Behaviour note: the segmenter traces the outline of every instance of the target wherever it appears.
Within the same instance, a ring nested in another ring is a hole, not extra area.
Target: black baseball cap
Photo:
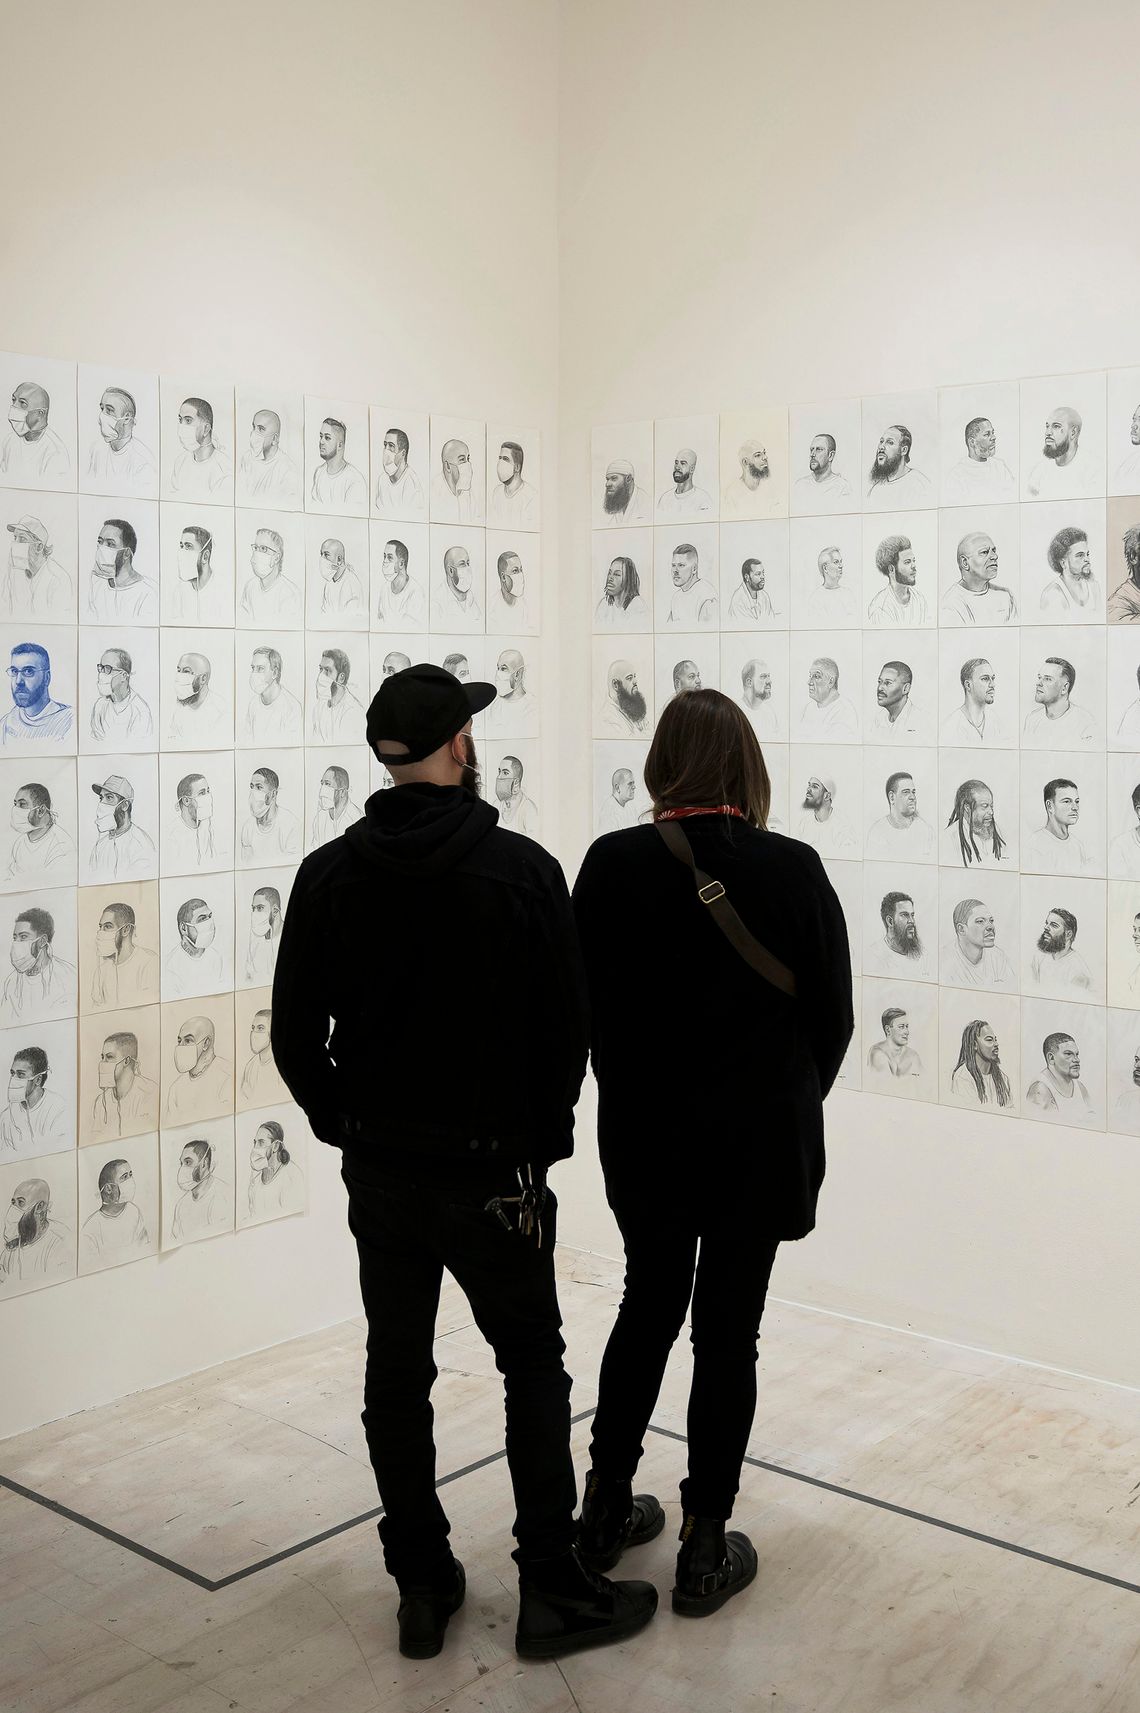
[[[486,682],[463,683],[445,669],[428,663],[411,666],[385,679],[368,707],[365,737],[382,762],[390,759],[395,765],[406,765],[422,761],[442,747],[462,729],[472,717],[487,707],[496,698],[496,687]],[[387,757],[376,748],[382,743],[402,744],[407,750]]]

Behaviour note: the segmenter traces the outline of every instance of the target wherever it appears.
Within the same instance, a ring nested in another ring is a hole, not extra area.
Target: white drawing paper
[[[721,625],[725,631],[787,629],[790,623],[789,525],[785,519],[776,521],[722,524],[720,531]]]
[[[986,507],[1018,501],[1019,493],[1020,394],[1016,381],[943,388],[939,393],[941,485],[940,503],[944,507]]]
[[[811,630],[860,629],[863,618],[862,555],[862,518],[857,515],[793,518],[790,528],[791,621],[793,628]]]
[[[235,633],[218,629],[188,630],[163,628],[160,634],[160,739],[163,750],[201,750],[232,747],[234,739],[234,667]],[[241,636],[242,651],[254,645],[253,636]],[[296,650],[299,639],[292,639],[292,647]]]
[[[0,761],[0,892],[22,891],[42,887],[74,886],[77,882],[77,827],[76,762],[71,758],[43,757]]]
[[[483,796],[498,811],[500,826],[534,838],[540,838],[543,795],[540,767],[540,745],[532,739],[488,742],[485,747],[485,761],[481,756],[483,776]]]
[[[725,632],[721,634],[721,664],[720,687],[744,709],[764,750],[772,743],[786,744],[789,736],[789,640],[786,633],[772,632],[762,635]]]
[[[303,853],[303,829],[306,751],[295,749],[239,750],[234,758],[236,785],[236,846],[238,868],[261,868],[298,863]]]
[[[874,629],[909,632],[918,629],[934,629],[937,625],[938,516],[933,510],[864,517],[863,536],[863,572],[864,626]]]
[[[163,754],[160,758],[160,872],[163,877],[232,871],[235,860],[235,758],[231,751]]]
[[[305,660],[302,636],[288,632],[256,632],[240,638],[233,670],[236,682],[235,734],[238,745],[249,747],[289,747],[303,743],[305,736]]]
[[[488,423],[486,435],[487,457],[487,526],[499,530],[537,532],[541,526],[541,493],[542,487],[540,437],[539,430]]]
[[[1020,787],[1017,751],[1005,750],[980,751],[944,748],[939,750],[940,797],[939,812],[940,863],[955,870],[970,872],[994,870],[1007,873],[1018,871],[1020,820],[1019,813]]]
[[[486,593],[485,586],[485,534],[481,529],[466,527],[449,527],[433,524],[430,531],[429,622],[433,632],[480,635],[485,632]]]
[[[429,530],[427,525],[405,522],[392,523],[386,520],[369,524],[370,593],[369,608],[369,629],[386,633],[426,633],[428,626]]]
[[[1021,884],[1022,993],[1030,996],[1060,1000],[1072,1005],[1103,1006],[1106,1001],[1106,885],[1105,881],[1059,876],[1022,875]]]
[[[822,857],[856,861],[862,856],[863,784],[861,757],[857,750],[821,745],[792,745],[790,751],[789,820],[787,831],[793,837],[813,846]]]
[[[1105,876],[1106,869],[1105,802],[1105,758],[1103,753],[1086,755],[1076,753],[1024,752],[1021,756],[1021,820],[1020,865],[1022,872],[1054,875]]]
[[[644,784],[644,770],[648,749],[648,743],[616,740],[596,741],[592,744],[593,767],[593,832],[596,837],[607,833],[626,830],[641,824],[647,819],[651,808],[651,801]]]
[[[692,523],[682,526],[654,529],[654,607],[658,633],[680,632],[720,628],[724,621],[720,593],[718,528],[711,523]],[[770,604],[764,595],[760,604],[765,607]]]
[[[940,995],[939,1016],[940,1038],[940,1100],[969,1111],[1005,1117],[1018,1116],[1022,1091],[1020,1068],[1021,1030],[1020,1001],[1015,995],[944,989]]]
[[[0,402],[5,410],[5,419],[0,426],[0,486],[74,493],[77,485],[77,365],[57,359],[0,353]]]
[[[234,1117],[227,1116],[160,1131],[162,1230],[161,1248],[165,1251],[235,1230],[235,1140]]]
[[[343,517],[367,517],[369,510],[369,426],[367,405],[351,401],[305,396],[305,509],[310,512]]]
[[[939,515],[939,583],[938,622],[942,628],[993,629],[1018,623],[1021,610],[1021,585],[1019,515],[1018,508],[993,504],[942,510]]]
[[[230,381],[198,375],[160,378],[161,441],[160,446],[161,495],[164,500],[189,501],[228,507],[234,506],[234,390]]]
[[[862,1090],[904,1099],[936,1100],[938,1087],[938,990],[918,982],[863,978],[861,985],[862,1013]]]
[[[123,881],[103,887],[82,887],[78,899],[79,967],[80,1009],[82,1013],[116,1011],[159,1002],[161,978],[159,896],[158,882]]]
[[[794,517],[858,513],[865,484],[861,459],[861,407],[858,398],[791,406],[789,414],[790,510]]]
[[[315,850],[337,838],[362,818],[369,791],[368,752],[359,745],[324,748],[311,747],[304,752],[305,780],[305,851]]]
[[[84,495],[79,501],[78,594],[80,622],[109,625],[158,625],[160,617],[160,557],[159,506],[142,499],[99,499]]]
[[[160,1012],[157,1004],[81,1016],[79,1032],[79,1146],[116,1142],[156,1130],[159,1122],[161,1061],[160,1048]]]
[[[609,529],[593,531],[591,543],[591,600],[593,608],[592,627],[595,633],[626,632],[651,632],[653,628],[654,581],[653,572],[653,531],[646,527],[637,531]]]
[[[719,419],[714,415],[658,419],[654,425],[654,523],[671,528],[675,525],[715,521],[719,511]]]
[[[939,977],[942,986],[959,990],[1017,994],[1020,984],[1020,885],[1017,873],[993,871],[982,873],[943,868],[940,872]]]
[[[540,629],[541,593],[541,541],[538,536],[519,532],[506,533],[488,530],[486,541],[486,625],[489,634],[537,635]]]
[[[235,983],[235,908],[234,881],[231,873],[192,875],[163,879],[160,886],[161,995],[163,1002],[201,997],[233,990]]]
[[[860,485],[863,511],[899,512],[938,506],[939,425],[937,392],[926,392],[865,398],[862,402],[862,463]]]
[[[82,1149],[78,1157],[79,1272],[81,1277],[157,1254],[161,1233],[158,1133],[148,1135],[132,1137],[127,1145],[112,1141]]]
[[[938,864],[938,759],[936,750],[912,747],[865,749],[863,756],[863,811],[860,854],[867,859],[892,863]]]
[[[1106,451],[1106,376],[1100,372],[1021,381],[1021,499],[1030,501],[1089,499],[1103,496],[1107,490]]]
[[[295,870],[289,867],[239,871],[235,879],[235,988],[271,986],[275,970],[284,918]]]
[[[306,520],[296,513],[251,509],[235,513],[235,568],[236,624],[240,630],[301,630],[304,624],[305,594]]]
[[[231,510],[190,503],[165,502],[159,507],[160,555],[159,569],[161,622],[190,628],[211,627],[233,628],[235,621],[235,515]]]
[[[591,516],[594,529],[609,529],[651,525],[654,521],[653,484],[654,426],[649,420],[635,423],[594,427],[591,441]]]
[[[593,671],[593,735],[599,738],[650,739],[655,725],[654,689],[654,639],[647,636],[609,637],[594,638],[592,651]]]
[[[158,757],[153,754],[84,754],[77,766],[80,885],[157,879],[159,870],[159,842]]]
[[[369,650],[367,637],[349,632],[308,634],[306,641],[306,742],[320,745],[364,742],[366,712],[371,698],[369,688]]]
[[[900,747],[936,745],[938,740],[938,638],[934,632],[920,631],[897,637],[881,631],[863,633],[863,734],[865,745]]]
[[[157,628],[82,626],[79,633],[80,645],[78,700],[79,749],[81,754],[117,754],[154,753],[159,745],[159,632]]]
[[[1021,507],[1021,559],[1022,623],[1028,625],[1104,624],[1105,618],[1106,544],[1106,507],[1103,499],[1047,502]]]
[[[21,623],[69,624],[77,621],[78,512],[76,496],[0,487],[0,619]]]
[[[1099,1131],[1105,1129],[1105,1073],[1106,1013],[1096,1006],[1071,1004],[1061,1000],[1027,997],[1022,999],[1022,1079],[1025,1086],[1021,1112],[1024,1118]]]
[[[241,1113],[236,1122],[236,1166],[237,1188],[236,1222],[238,1229],[306,1212],[308,1196],[308,1164],[311,1133],[301,1110],[292,1103],[284,1102]]]
[[[429,510],[432,523],[465,530],[485,525],[486,519],[486,426],[484,422],[433,415],[430,421],[430,467]]]
[[[1105,631],[1097,626],[1066,628],[1025,630],[1021,639],[1021,748],[1095,751],[1105,746]]]
[[[787,517],[789,508],[788,437],[788,413],[786,407],[769,406],[723,414],[720,419],[720,514],[723,521]]]
[[[0,1161],[0,1220],[3,1224],[0,1245],[0,1302],[73,1278],[77,1268],[77,1243],[76,1236],[77,1194],[75,1157],[72,1152],[10,1162]]]
[[[392,406],[370,405],[369,410],[371,484],[371,516],[386,523],[426,524],[428,520],[429,464],[429,424],[427,413]]]
[[[790,723],[792,742],[860,743],[862,727],[859,699],[862,662],[861,639],[856,633],[842,632],[792,632],[790,644]]]
[[[299,393],[286,392],[274,385],[239,384],[235,398],[235,443],[239,451],[235,476],[235,497],[237,506],[264,507],[285,511],[301,511],[304,503],[304,399]]]
[[[935,868],[912,863],[864,862],[863,975],[907,982],[938,982],[938,874]]]
[[[0,1027],[19,1027],[77,1015],[77,933],[75,889],[63,888],[9,896],[3,899],[0,926],[8,952],[0,982]]]
[[[685,635],[677,634],[657,635],[654,641],[654,692],[658,720],[669,701],[678,693],[706,688],[720,689],[720,639],[716,631]]]
[[[309,517],[306,522],[306,628],[321,630],[367,630],[369,626],[369,526],[364,519]]]
[[[157,500],[159,492],[159,387],[157,374],[114,366],[79,364],[78,369],[78,399],[80,456],[79,485],[81,493],[135,500]]]
[[[27,1024],[0,1031],[0,1075],[5,1078],[5,1099],[0,1108],[0,1163],[64,1152],[76,1147],[76,1108],[77,1078],[75,1025],[71,1019]]]
[[[1026,650],[1035,658],[1030,641],[1021,638],[1016,628],[1007,627],[994,630],[970,629],[945,630],[938,635],[939,744],[986,753],[995,749],[1016,749],[1025,709],[1019,683]]]

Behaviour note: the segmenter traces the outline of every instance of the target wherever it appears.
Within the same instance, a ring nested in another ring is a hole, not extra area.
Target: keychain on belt
[[[533,1235],[537,1237],[536,1247],[541,1249],[542,1243],[541,1211],[546,1199],[545,1180],[535,1187],[532,1165],[517,1169],[520,1191],[519,1196],[493,1197],[485,1206],[485,1210],[495,1216],[508,1232],[516,1233],[528,1241]],[[513,1225],[504,1210],[506,1206],[518,1206],[518,1226]],[[524,1168],[526,1175],[525,1183],[523,1176]]]

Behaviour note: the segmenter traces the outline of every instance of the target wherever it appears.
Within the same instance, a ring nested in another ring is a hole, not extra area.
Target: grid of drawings
[[[0,1299],[307,1209],[310,1135],[272,1060],[271,981],[296,864],[360,818],[368,792],[391,782],[364,745],[365,709],[383,677],[426,658],[464,677],[493,677],[501,694],[480,722],[487,790],[507,827],[540,832],[540,446],[537,432],[186,374],[172,377],[50,358],[0,354],[0,643],[8,686],[0,704],[0,795],[10,827],[0,838],[0,932],[9,948],[0,977],[0,1050],[9,1080],[0,1112]]]
[[[844,906],[852,944],[857,1032],[840,1080],[849,1087],[1140,1136],[1140,369],[1119,370],[600,427],[591,444],[594,832],[628,827],[648,812],[641,774],[657,714],[677,691],[711,684],[738,700],[761,740],[773,782],[772,827],[818,849]]]

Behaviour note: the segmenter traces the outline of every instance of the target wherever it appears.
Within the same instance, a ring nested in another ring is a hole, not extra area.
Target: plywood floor
[[[656,1543],[626,1557],[624,1571],[656,1581],[664,1609],[640,1638],[554,1665],[523,1665],[512,1653],[515,1601],[499,1380],[461,1296],[450,1287],[441,1313],[436,1401],[439,1451],[455,1548],[467,1566],[469,1595],[438,1661],[403,1662],[394,1648],[396,1591],[383,1572],[372,1518],[376,1500],[358,1418],[364,1328],[355,1321],[0,1444],[0,1608],[0,1707],[7,1713],[543,1713],[832,1713],[1140,1713],[1140,1395],[787,1306],[771,1304],[761,1348],[760,1404],[735,1520],[759,1545],[761,1573],[753,1590],[701,1624],[669,1613],[688,1363],[680,1347],[662,1396],[639,1482],[666,1502],[670,1527]],[[559,1258],[575,1401],[577,1465],[583,1467],[597,1365],[620,1291],[613,1266],[567,1250]]]

